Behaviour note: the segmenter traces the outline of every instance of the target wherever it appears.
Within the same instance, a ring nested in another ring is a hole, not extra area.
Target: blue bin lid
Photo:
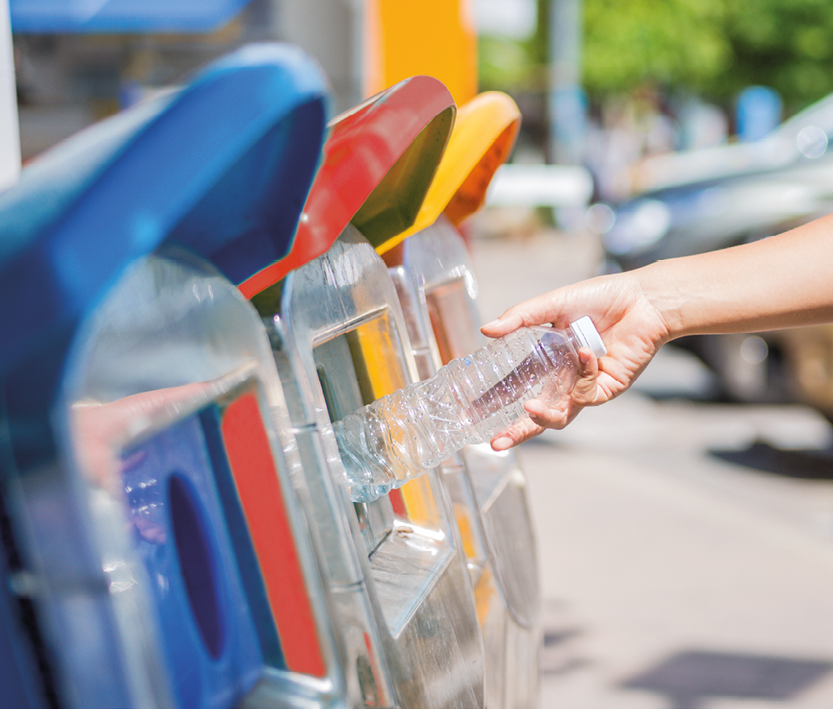
[[[131,262],[167,244],[182,246],[210,261],[236,285],[267,263],[280,259],[289,249],[305,199],[320,158],[326,123],[327,83],[317,64],[294,46],[268,44],[248,46],[211,65],[182,90],[138,106],[79,133],[24,168],[19,183],[0,197],[0,372],[20,357],[71,333]]]
[[[200,32],[210,30],[230,20],[250,1],[248,0],[29,0],[8,0],[12,27],[15,32],[34,33],[61,32],[148,32],[153,31]]]

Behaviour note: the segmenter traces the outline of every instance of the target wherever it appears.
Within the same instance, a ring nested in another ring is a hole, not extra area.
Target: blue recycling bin
[[[281,400],[269,344],[258,317],[235,286],[288,251],[320,156],[327,113],[327,84],[316,64],[294,47],[255,44],[211,65],[184,88],[103,122],[50,151],[25,169],[18,185],[0,197],[0,432],[0,662],[4,698],[17,706],[142,706],[199,709],[230,707],[258,691],[267,707],[288,685],[281,671],[323,676],[336,651],[314,632],[324,610],[313,592],[297,585],[316,576],[303,536],[304,522],[280,490],[292,490],[283,451],[292,449],[272,414]],[[265,489],[274,503],[266,531],[256,529],[257,499]],[[262,535],[273,534],[282,557],[270,560]],[[260,481],[247,489],[238,480],[241,465]],[[289,590],[276,581],[278,563],[295,585]]]

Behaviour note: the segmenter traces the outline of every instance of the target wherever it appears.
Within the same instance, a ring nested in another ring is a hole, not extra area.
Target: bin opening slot
[[[178,706],[195,707],[207,699],[231,692],[240,700],[254,685],[269,651],[279,647],[274,629],[257,622],[269,613],[259,576],[242,568],[244,560],[253,559],[249,536],[229,533],[243,513],[228,514],[240,505],[236,497],[228,499],[227,489],[233,485],[223,449],[216,444],[217,403],[201,401],[194,409],[189,406],[180,418],[161,422],[132,439],[120,451],[121,477],[127,508],[125,513],[133,525],[133,550],[146,569],[147,592],[151,595]],[[162,407],[171,402],[177,388],[149,392]],[[105,406],[131,405],[128,398]]]
[[[331,414],[335,414],[333,421],[409,384],[408,367],[402,350],[403,340],[399,337],[389,311],[385,310],[379,317],[363,321],[351,330],[316,347],[315,357],[325,396],[332,397],[327,404]],[[360,521],[369,530],[366,536],[368,551],[372,552],[390,531],[397,517],[407,524],[435,531],[440,529],[439,513],[429,482],[422,476],[383,497],[384,509],[372,507],[380,502],[356,505]]]
[[[167,496],[169,503],[169,512],[177,556],[179,560],[188,601],[202,639],[212,658],[218,659],[222,652],[226,632],[221,612],[216,581],[217,570],[215,557],[210,548],[204,524],[192,486],[185,477],[175,473],[169,477]]]
[[[456,278],[426,289],[425,294],[431,325],[436,339],[442,362],[446,364],[453,359],[467,355],[477,350],[482,344],[478,337],[479,326],[468,295],[464,278]]]
[[[364,364],[358,368],[353,354],[358,352],[354,343],[352,347],[350,341],[355,339],[354,330],[319,344],[314,351],[314,357],[319,380],[331,421],[337,421],[366,404],[366,396],[373,396],[366,375],[367,368]],[[372,554],[394,528],[394,511],[389,494],[371,503],[355,503],[355,508],[367,555]],[[358,371],[365,373],[363,387]]]

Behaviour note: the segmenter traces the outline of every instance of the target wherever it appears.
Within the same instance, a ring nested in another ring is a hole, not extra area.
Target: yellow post
[[[444,83],[459,106],[474,97],[477,90],[476,34],[473,16],[473,0],[421,0],[417,2],[405,2],[401,0],[366,0],[365,95],[372,95],[403,79],[418,75],[433,76]]]

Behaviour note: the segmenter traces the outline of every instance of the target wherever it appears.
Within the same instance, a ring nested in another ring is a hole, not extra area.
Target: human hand
[[[562,429],[572,421],[584,407],[602,404],[614,398],[631,386],[669,336],[668,327],[659,311],[642,287],[638,278],[630,274],[616,274],[592,279],[558,289],[516,305],[509,309],[496,320],[483,326],[481,332],[490,337],[501,337],[521,327],[551,323],[554,327],[565,328],[572,322],[585,315],[592,319],[608,351],[607,355],[598,359],[587,349],[580,350],[576,383],[570,395],[553,408],[538,400],[527,401],[525,407],[530,418],[520,420],[491,440],[493,450],[504,450],[540,434],[547,428]]]

